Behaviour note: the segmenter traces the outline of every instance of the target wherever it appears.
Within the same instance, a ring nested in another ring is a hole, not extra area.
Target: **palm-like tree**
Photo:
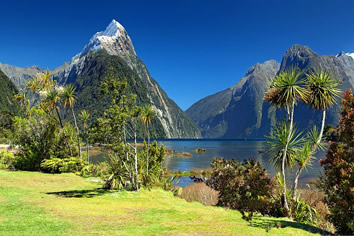
[[[83,127],[86,134],[87,124],[87,120],[88,120],[90,115],[86,110],[82,110],[80,114],[79,113],[79,117],[83,120]],[[87,138],[86,143],[87,157],[88,163],[89,161],[89,146],[87,134],[86,135],[86,140]]]
[[[276,76],[275,80],[272,82],[271,87],[267,92],[264,99],[279,108],[285,108],[288,116],[288,120],[290,124],[287,134],[287,137],[283,151],[281,168],[284,181],[283,197],[284,199],[284,207],[287,212],[289,212],[289,208],[286,197],[286,180],[285,175],[286,161],[288,150],[288,148],[293,130],[294,112],[295,106],[299,100],[306,100],[307,95],[307,91],[303,89],[304,81],[301,77],[303,73],[298,71],[294,68],[289,69],[291,70],[281,72],[280,74]]]
[[[341,95],[341,90],[337,88],[340,84],[340,81],[334,79],[332,72],[328,72],[325,70],[316,70],[312,71],[306,75],[307,77],[306,87],[309,92],[309,96],[305,100],[306,103],[310,105],[310,107],[316,109],[321,110],[323,114],[322,117],[322,121],[320,133],[314,149],[319,145],[322,138],[325,123],[326,115],[326,110],[335,104],[337,99]]]
[[[62,94],[63,102],[64,107],[69,108],[71,108],[72,114],[74,119],[74,123],[78,134],[78,137],[80,137],[80,132],[78,127],[77,124],[75,113],[73,109],[74,105],[76,101],[76,97],[75,92],[76,88],[72,85],[70,84],[65,86]],[[82,158],[81,149],[81,142],[80,138],[78,138],[78,142],[79,154],[80,158]]]
[[[155,113],[153,109],[152,105],[145,105],[143,108],[142,112],[141,117],[143,123],[146,127],[147,134],[148,138],[147,149],[147,175],[148,175],[149,157],[149,145],[150,141],[149,128],[149,124],[153,123],[152,122],[153,116],[154,118]]]
[[[47,105],[49,109],[49,110],[53,112],[55,110],[57,115],[62,129],[64,129],[64,128],[61,117],[59,112],[59,108],[57,104],[60,102],[60,98],[59,93],[55,88],[53,88],[48,91],[47,92],[45,100],[44,100]],[[64,132],[65,139],[70,152],[71,156],[73,155],[71,148],[68,141],[66,133]]]
[[[297,194],[297,190],[298,180],[303,169],[305,169],[312,166],[313,161],[315,158],[313,155],[315,154],[317,147],[318,147],[323,150],[324,150],[325,145],[321,143],[317,143],[319,139],[319,132],[316,126],[314,126],[307,134],[306,141],[302,148],[303,149],[298,149],[296,152],[295,162],[297,163],[298,170],[296,171],[294,183],[293,188],[293,199],[295,199]]]

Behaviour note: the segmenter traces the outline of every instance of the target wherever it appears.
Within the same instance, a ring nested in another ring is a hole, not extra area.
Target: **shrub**
[[[63,159],[57,158],[53,158],[42,161],[41,165],[40,166],[42,171],[46,173],[55,173],[70,172],[77,173],[75,172],[80,172],[85,166],[86,162],[79,158],[73,157]]]
[[[13,126],[16,132],[13,132],[11,139],[13,144],[18,146],[20,152],[15,155],[19,158],[16,164],[16,168],[23,170],[33,171],[40,170],[42,161],[53,157],[62,159],[71,157],[70,154],[68,145],[71,145],[72,155],[74,156],[78,154],[76,147],[73,142],[75,135],[70,131],[74,130],[68,122],[62,130],[60,127],[58,121],[55,115],[40,108],[36,109],[34,107],[31,111],[31,116],[27,118],[15,117],[14,120]]]
[[[15,158],[13,154],[13,153],[5,151],[0,151],[0,168],[7,168],[14,167],[15,163]]]
[[[341,118],[338,126],[339,136],[339,142],[331,142],[328,150],[326,154],[326,159],[319,161],[324,168],[324,171],[320,178],[318,185],[326,194],[325,201],[328,205],[330,212],[328,219],[332,222],[336,229],[337,233],[342,234],[354,234],[354,185],[354,163],[353,161],[354,153],[353,149],[354,145],[354,125],[354,97],[351,90],[350,90],[345,93],[342,101]]]
[[[102,162],[98,164],[91,164],[87,165],[81,169],[80,176],[85,177],[99,177],[103,179],[107,176],[109,175],[110,171],[109,165],[105,162]]]
[[[61,172],[72,172],[74,173],[79,172],[85,167],[86,163],[83,159],[75,157],[72,157],[64,159],[62,166],[60,169]]]
[[[211,164],[213,171],[211,178],[208,182],[208,185],[217,191],[219,191],[219,196],[218,205],[239,210],[243,216],[244,219],[248,220],[252,220],[253,213],[258,212],[265,214],[269,212],[272,189],[272,183],[265,170],[255,159],[245,160],[242,162],[238,162],[233,159],[229,161],[222,158],[215,158]]]
[[[63,165],[63,159],[57,158],[52,158],[42,161],[42,162],[40,166],[41,171],[47,173],[61,173],[61,171],[60,169]]]

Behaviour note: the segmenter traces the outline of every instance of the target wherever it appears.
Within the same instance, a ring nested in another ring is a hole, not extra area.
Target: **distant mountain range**
[[[305,46],[295,45],[288,49],[284,55],[281,63],[274,60],[258,63],[250,68],[245,75],[236,85],[202,99],[183,112],[174,101],[170,99],[156,81],[152,78],[143,62],[137,56],[132,42],[127,32],[121,24],[113,20],[104,31],[95,34],[81,52],[74,56],[70,62],[65,63],[51,72],[60,85],[73,84],[77,87],[77,102],[75,106],[76,113],[86,108],[91,114],[91,121],[100,116],[109,103],[108,99],[102,97],[99,93],[99,87],[106,74],[113,68],[120,78],[127,78],[130,92],[137,94],[138,105],[152,104],[157,114],[151,129],[152,137],[159,138],[262,138],[269,134],[271,128],[285,115],[283,111],[277,110],[262,99],[269,86],[269,82],[280,72],[295,66],[306,72],[319,68],[334,71],[334,76],[344,83],[340,87],[344,90],[354,87],[354,53],[347,53],[341,52],[335,56],[320,56]],[[10,97],[17,89],[24,89],[28,80],[45,70],[36,66],[21,68],[0,63],[0,71],[5,72],[0,74],[1,84],[5,84],[0,92],[0,105],[8,110],[13,106]],[[299,128],[307,128],[315,124],[319,125],[321,115],[318,111],[309,110],[306,105],[301,104],[295,108],[295,119]],[[339,104],[328,111],[326,124],[337,124],[340,107]],[[71,115],[62,108],[66,120],[71,120]]]
[[[320,56],[307,47],[299,45],[294,45],[285,52],[281,64],[273,60],[266,61],[262,64],[256,64],[249,69],[246,74],[236,85],[217,93],[202,99],[191,106],[186,112],[198,125],[203,137],[208,138],[263,138],[268,135],[272,127],[281,119],[285,116],[284,112],[275,109],[263,100],[264,95],[269,87],[269,82],[280,72],[288,69],[292,67],[296,67],[305,72],[316,69],[325,69],[329,71],[333,71],[335,77],[343,82],[341,86],[343,91],[354,87],[354,54],[341,52],[336,56]],[[295,108],[295,120],[299,128],[308,128],[315,124],[319,125],[321,118],[321,114],[317,111],[310,110],[306,105],[301,104]],[[326,123],[336,125],[338,122],[338,117],[340,109],[340,99],[337,105],[328,111]]]
[[[109,104],[108,99],[102,98],[99,92],[99,86],[106,75],[113,67],[121,79],[127,78],[130,91],[136,93],[138,98],[138,104],[142,105],[147,104],[152,104],[156,111],[157,115],[153,122],[151,133],[153,137],[160,138],[196,138],[201,137],[198,127],[178,106],[173,100],[171,100],[155,80],[151,77],[146,67],[136,54],[133,44],[127,32],[121,24],[113,20],[104,31],[95,34],[81,52],[74,56],[70,62],[65,63],[51,72],[60,85],[73,84],[77,87],[77,103],[75,107],[76,112],[86,108],[91,114],[91,120],[99,116]],[[37,74],[43,72],[44,70],[36,66],[21,68],[0,63],[0,70],[4,72],[14,83],[20,89],[24,89],[27,81]],[[66,119],[71,119],[68,114]]]

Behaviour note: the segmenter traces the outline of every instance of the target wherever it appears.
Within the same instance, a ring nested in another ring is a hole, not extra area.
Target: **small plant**
[[[293,214],[292,214],[295,221],[302,223],[304,223],[316,226],[318,225],[318,219],[319,217],[317,212],[316,209],[306,202],[297,198],[294,200],[293,201],[293,211],[292,209]]]

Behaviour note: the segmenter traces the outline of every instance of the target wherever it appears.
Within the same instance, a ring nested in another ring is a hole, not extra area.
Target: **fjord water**
[[[228,160],[235,159],[239,161],[252,158],[257,159],[267,171],[270,177],[273,177],[277,172],[270,161],[270,155],[266,152],[269,148],[267,142],[263,140],[246,140],[212,139],[160,139],[155,141],[157,141],[159,145],[164,145],[166,150],[170,150],[176,153],[188,152],[193,155],[190,157],[180,157],[171,155],[165,158],[164,166],[168,168],[170,171],[174,171],[178,170],[183,171],[187,171],[192,169],[211,168],[210,164],[215,157],[222,157]],[[316,180],[320,173],[321,168],[319,164],[319,159],[324,158],[325,154],[323,151],[318,151],[315,156],[312,167],[303,170],[300,178],[299,187],[302,188]],[[107,160],[107,154],[103,152],[99,152],[94,154],[90,154],[90,160],[95,163],[102,161]],[[185,186],[193,182],[187,177],[179,179],[178,185]],[[292,171],[288,170],[287,179],[289,184],[293,181],[296,169]],[[195,152],[193,151],[198,148],[203,148],[207,150],[204,152]]]
[[[271,177],[273,177],[277,172],[270,161],[270,156],[267,152],[268,149],[266,140],[241,140],[195,139],[185,139],[187,140],[179,139],[170,139],[168,140],[157,140],[159,144],[163,144],[167,150],[173,150],[179,153],[184,152],[190,152],[193,157],[180,157],[172,156],[166,157],[164,165],[170,170],[179,170],[184,171],[192,169],[205,168],[211,168],[210,164],[215,157],[222,157],[228,160],[235,159],[239,161],[246,159],[254,158],[261,163]],[[324,157],[325,154],[322,150],[315,154],[316,158],[313,162],[313,166],[302,172],[300,179],[299,187],[304,187],[316,180],[320,173],[321,168],[319,164],[319,159]],[[292,171],[288,171],[288,180],[292,181],[295,175],[296,169]],[[183,186],[189,184],[191,181],[187,178],[185,178],[180,181],[179,185]],[[206,152],[195,152],[193,151],[198,148],[202,148],[206,149]]]

